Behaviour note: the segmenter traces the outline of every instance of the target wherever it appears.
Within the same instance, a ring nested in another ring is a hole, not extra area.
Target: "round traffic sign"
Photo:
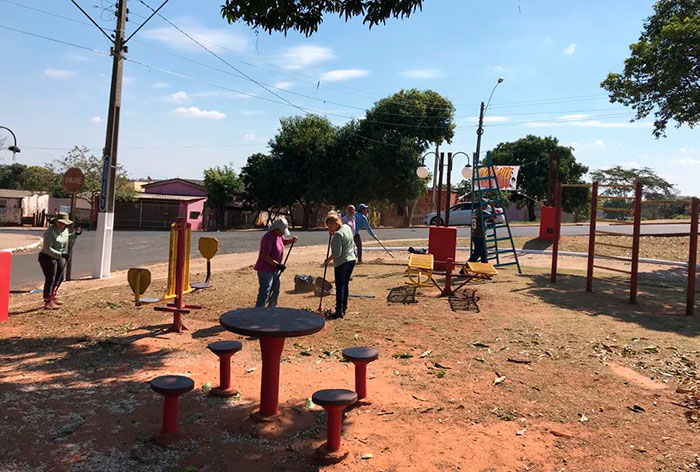
[[[83,173],[80,169],[76,167],[72,167],[67,170],[64,174],[62,180],[62,185],[65,190],[69,193],[77,193],[81,191],[84,185],[85,177]]]

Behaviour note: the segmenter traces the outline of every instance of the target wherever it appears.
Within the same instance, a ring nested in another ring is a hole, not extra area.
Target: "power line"
[[[0,24],[0,28],[30,36],[46,40],[61,44],[70,46],[81,49],[105,55],[110,55],[110,53],[108,52],[89,47],[84,46],[66,41],[61,40],[26,31],[14,28]]]

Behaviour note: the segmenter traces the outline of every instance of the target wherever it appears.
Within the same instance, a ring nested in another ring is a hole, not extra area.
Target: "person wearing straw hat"
[[[44,303],[44,309],[49,310],[59,309],[63,302],[57,299],[57,292],[64,278],[66,261],[71,257],[68,251],[69,243],[83,232],[79,227],[75,232],[68,231],[68,226],[73,224],[66,213],[59,213],[52,223],[44,232],[42,249],[39,254],[38,261],[45,278],[43,293]]]
[[[269,298],[269,306],[273,307],[276,306],[280,288],[280,277],[274,277],[279,270],[281,274],[286,268],[282,261],[284,250],[284,246],[291,244],[297,241],[297,237],[291,237],[286,219],[282,217],[274,221],[267,230],[261,239],[260,246],[259,256],[254,267],[258,274],[259,288],[255,307],[264,307]]]

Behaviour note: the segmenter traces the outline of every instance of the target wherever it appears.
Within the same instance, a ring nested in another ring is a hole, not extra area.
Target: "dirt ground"
[[[152,306],[135,308],[123,274],[88,291],[88,281],[66,286],[65,308],[52,312],[39,311],[40,295],[13,296],[10,320],[0,326],[0,470],[10,472],[69,471],[363,471],[663,471],[700,470],[700,398],[695,391],[698,378],[700,317],[679,316],[683,311],[682,277],[676,269],[645,266],[638,305],[628,305],[625,281],[610,274],[595,283],[593,293],[585,293],[580,260],[562,258],[558,283],[550,284],[546,269],[549,258],[523,257],[524,275],[502,269],[493,281],[469,285],[453,298],[440,298],[436,287],[419,288],[412,303],[412,291],[405,286],[404,265],[372,263],[356,267],[350,293],[375,297],[350,298],[349,314],[313,336],[288,339],[283,354],[280,388],[281,417],[269,423],[256,423],[249,418],[259,401],[260,353],[257,341],[223,331],[217,320],[225,311],[254,304],[258,278],[250,266],[254,255],[244,255],[213,276],[216,288],[187,295],[186,301],[204,307],[185,317],[186,333],[165,333],[172,316],[152,310]],[[368,367],[368,402],[346,411],[342,444],[350,453],[342,463],[320,468],[311,455],[325,440],[325,412],[319,407],[308,408],[307,399],[321,388],[353,388],[353,365],[341,361],[340,350],[355,344],[377,347],[381,357]],[[166,448],[152,441],[161,426],[162,398],[151,391],[147,381],[162,374],[187,374],[197,386],[180,400],[180,440]],[[326,248],[313,248],[293,254],[283,280],[280,305],[315,310],[319,300],[312,294],[293,293],[293,274],[322,275],[319,263]],[[245,347],[232,358],[232,381],[242,394],[229,399],[210,398],[204,391],[218,384],[218,360],[205,346],[214,340],[240,339]],[[157,279],[147,294],[163,293],[165,280]],[[475,290],[478,311],[465,300]]]

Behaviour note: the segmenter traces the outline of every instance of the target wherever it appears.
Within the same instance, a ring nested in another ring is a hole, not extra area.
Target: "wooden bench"
[[[419,287],[429,286],[432,278],[434,267],[434,256],[431,254],[411,254],[409,260],[407,271],[407,279],[406,284]]]

